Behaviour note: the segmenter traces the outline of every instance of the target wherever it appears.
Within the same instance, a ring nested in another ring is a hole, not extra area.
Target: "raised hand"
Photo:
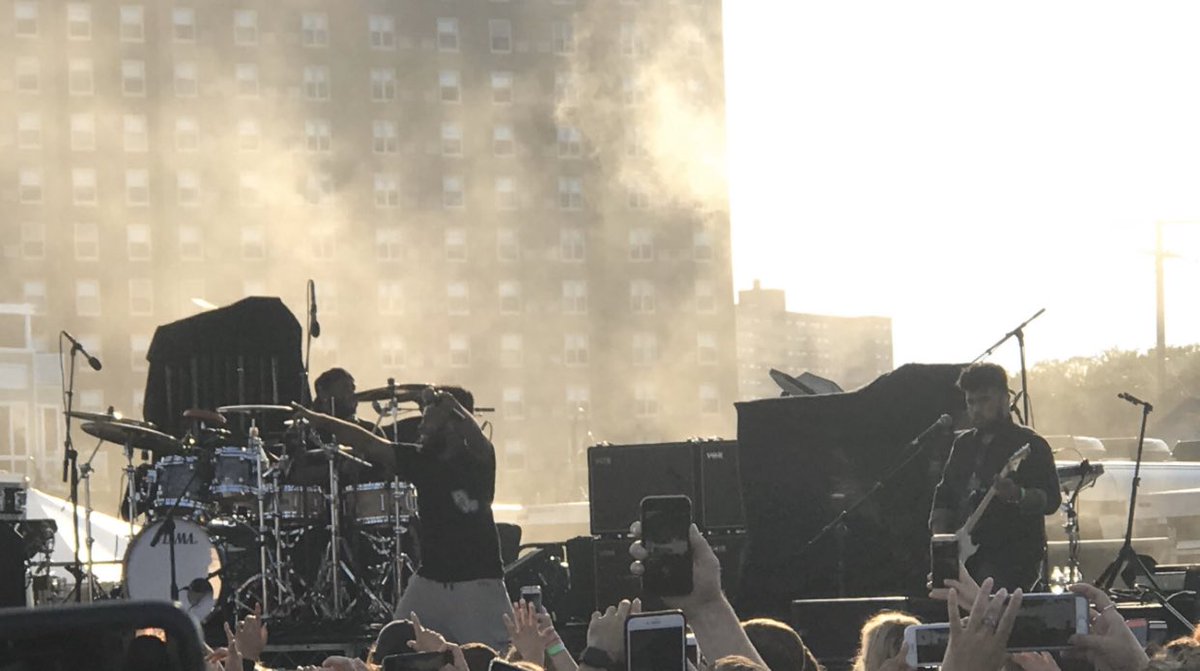
[[[712,549],[696,525],[692,524],[689,530],[689,541],[693,558],[693,590],[690,595],[669,597],[663,597],[663,602],[671,608],[678,608],[686,613],[702,606],[720,601],[723,597],[720,580],[721,569],[719,561]],[[635,521],[630,528],[631,534],[636,538],[629,551],[634,560],[630,567],[632,574],[640,576],[645,572],[642,562],[650,555],[640,539],[641,529],[641,521]]]
[[[414,631],[414,640],[408,642],[409,647],[417,652],[440,652],[445,649],[447,645],[447,641],[440,633],[423,627],[418,616],[415,612],[410,612],[410,618]]]
[[[253,612],[237,624],[236,640],[243,659],[258,661],[268,641],[268,633],[266,624],[261,620],[261,604],[256,604]]]
[[[622,663],[625,656],[625,623],[629,615],[641,612],[641,602],[639,598],[632,601],[623,600],[616,606],[609,606],[603,614],[597,611],[592,614],[587,634],[587,646],[606,651],[614,662]]]
[[[225,671],[239,671],[242,667],[242,656],[238,648],[236,636],[227,622],[223,624],[227,639],[227,654],[224,663]]]
[[[1061,671],[1059,666],[1051,655],[1046,652],[1024,652],[1012,654],[1012,660],[1025,671]]]
[[[545,649],[560,640],[552,625],[547,627],[541,621],[534,605],[522,600],[513,604],[513,614],[511,618],[507,613],[502,616],[507,630],[514,646],[525,661],[541,664],[545,655]]]
[[[965,626],[959,616],[959,593],[955,590],[950,591],[948,601],[948,618],[950,626],[950,639],[942,669],[946,671],[970,671],[1002,668],[1005,660],[1007,643],[1023,597],[1022,590],[1016,590],[1006,604],[1007,590],[1001,588],[993,598],[989,596],[994,581],[989,577],[981,584]]]
[[[1093,619],[1090,634],[1076,634],[1070,640],[1074,649],[1085,656],[1098,671],[1120,671],[1145,668],[1149,661],[1142,647],[1107,594],[1093,585],[1081,583],[1069,587],[1072,592],[1085,596],[1094,607],[1097,613]]]

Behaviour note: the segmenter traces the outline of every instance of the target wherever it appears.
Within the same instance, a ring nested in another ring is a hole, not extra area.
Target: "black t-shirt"
[[[444,448],[439,437],[430,447],[420,452],[410,446],[398,447],[397,468],[400,479],[413,483],[417,488],[420,529],[421,565],[417,573],[423,577],[440,582],[458,582],[479,579],[504,577],[498,537],[492,511],[495,489],[495,451],[489,443],[485,454],[474,455],[467,450],[459,450],[447,460],[440,456]],[[414,417],[398,422],[398,438],[401,443],[417,443],[421,418]]]

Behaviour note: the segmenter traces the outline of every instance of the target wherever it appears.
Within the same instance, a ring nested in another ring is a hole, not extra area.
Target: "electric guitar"
[[[962,526],[955,534],[958,546],[960,562],[964,564],[977,552],[979,546],[971,540],[971,534],[980,519],[996,495],[997,489],[996,482],[1012,474],[1030,453],[1030,446],[1027,442],[1011,456],[1001,470],[981,501]]]

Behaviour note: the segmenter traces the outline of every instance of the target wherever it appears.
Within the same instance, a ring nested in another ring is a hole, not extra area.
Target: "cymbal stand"
[[[265,617],[270,616],[268,578],[269,573],[267,557],[267,545],[265,541],[267,532],[265,520],[263,481],[263,465],[267,458],[256,422],[256,418],[251,418],[248,441],[248,450],[256,455],[256,497],[258,521],[258,541],[261,581],[261,615]],[[278,570],[278,560],[275,569]]]
[[[136,503],[135,500],[135,480],[136,470],[133,464],[133,459],[134,449],[132,445],[132,436],[129,436],[126,441],[123,447],[126,463],[124,468],[126,483],[126,488],[128,503],[128,509],[127,513],[128,517],[130,533],[128,542],[131,543],[135,533]]]
[[[336,615],[341,615],[340,570],[339,548],[341,540],[339,519],[340,515],[340,488],[335,454],[338,454],[338,447],[336,443],[322,445],[327,457],[330,486],[330,551],[333,609]]]
[[[88,589],[84,601],[91,602],[95,596],[93,588],[94,575],[94,565],[93,552],[94,538],[91,524],[93,511],[90,483],[91,475],[94,471],[92,463],[103,441],[98,440],[96,446],[90,456],[80,469],[80,477],[84,484],[85,506],[84,524],[85,532],[85,543],[87,559],[86,567],[86,574],[88,582]]]

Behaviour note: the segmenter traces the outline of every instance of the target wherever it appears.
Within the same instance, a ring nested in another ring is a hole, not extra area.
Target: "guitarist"
[[[956,437],[934,494],[930,523],[932,533],[955,533],[971,515],[990,487],[995,486],[995,498],[982,514],[970,536],[979,549],[966,562],[967,571],[978,581],[992,576],[996,588],[1029,590],[1036,581],[1046,546],[1044,516],[1054,514],[1062,503],[1056,468],[1048,443],[1033,430],[1013,422],[1009,410],[1007,374],[1001,366],[990,363],[977,363],[964,368],[956,385],[964,392],[968,419],[972,428]],[[1010,477],[996,478],[1007,462],[1025,443],[1031,447],[1028,456]]]

